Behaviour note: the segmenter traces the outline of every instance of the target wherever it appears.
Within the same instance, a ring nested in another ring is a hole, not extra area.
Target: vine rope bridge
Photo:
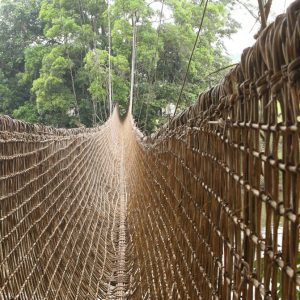
[[[300,174],[300,1],[296,1],[287,9],[287,14],[281,15],[261,33],[254,46],[244,51],[240,63],[226,75],[221,84],[200,95],[196,103],[173,119],[153,136],[146,138],[137,130],[130,112],[124,120],[120,120],[116,107],[111,117],[103,126],[91,129],[58,129],[16,121],[4,116],[0,118],[0,230],[1,234],[0,269],[0,298],[5,299],[276,299],[299,300],[300,279],[299,262]]]

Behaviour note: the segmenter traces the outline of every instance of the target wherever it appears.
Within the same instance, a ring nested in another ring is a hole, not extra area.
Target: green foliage
[[[131,54],[132,34],[132,27],[128,21],[121,19],[115,21],[114,26],[112,30],[112,41],[114,52],[114,53],[122,55],[128,58]]]
[[[26,102],[24,105],[20,106],[16,109],[13,112],[13,117],[17,119],[26,120],[26,121],[31,123],[35,123],[39,121],[38,117],[38,113],[36,105],[34,103]]]
[[[199,1],[177,0],[169,0],[165,2],[165,8],[172,12],[173,22],[162,24],[159,29],[159,37],[157,40],[158,57],[153,57],[152,64],[154,71],[146,72],[152,67],[143,68],[144,61],[140,62],[141,68],[138,64],[138,71],[142,70],[138,75],[139,82],[138,95],[139,100],[136,104],[135,115],[139,121],[138,124],[145,132],[150,133],[166,121],[169,116],[166,114],[167,108],[167,104],[176,104],[184,78],[192,49],[195,41],[199,24],[203,11],[203,6],[199,7]],[[196,101],[199,92],[206,89],[212,85],[218,83],[221,74],[207,78],[208,74],[224,66],[230,64],[230,59],[224,53],[224,47],[222,43],[223,36],[230,36],[236,29],[238,25],[230,17],[229,7],[233,2],[224,0],[209,3],[200,38],[195,50],[193,58],[188,72],[187,83],[179,103],[179,111],[189,105]],[[144,82],[143,87],[140,82]]]
[[[6,76],[13,76],[23,69],[24,63],[24,50],[31,44],[36,41],[40,40],[42,32],[42,22],[37,18],[40,8],[39,1],[29,0],[21,0],[17,1],[7,0],[2,0],[0,6],[0,67]]]
[[[98,122],[104,122],[109,116],[108,81],[109,77],[108,20],[108,9],[107,2],[103,0],[18,0],[3,0],[0,4],[0,112],[31,122],[40,122],[51,125],[68,127],[84,125],[91,126]],[[130,67],[132,48],[133,24],[137,25],[137,51],[134,93],[134,114],[139,126],[147,133],[154,131],[168,119],[168,107],[176,104],[196,35],[203,8],[198,1],[184,0],[166,0],[163,5],[170,16],[168,22],[159,23],[160,7],[144,0],[115,0],[110,7],[112,49],[110,59],[112,68],[111,75],[113,91],[113,101],[119,103],[121,111],[125,113],[128,105],[130,78]],[[179,111],[194,102],[199,92],[216,83],[221,78],[219,74],[207,78],[207,74],[231,62],[226,56],[222,42],[223,36],[230,36],[238,27],[230,15],[230,8],[235,1],[231,0],[210,1],[205,19],[203,29],[190,66],[187,83],[179,104]]]
[[[95,104],[99,104],[103,107],[109,107],[105,104],[108,100],[108,80],[109,76],[108,61],[109,56],[108,52],[104,50],[95,49],[88,52],[84,60],[86,65],[84,67],[88,76],[89,81],[89,85],[88,90],[91,96],[92,100]],[[126,79],[126,75],[129,71],[129,66],[128,61],[123,55],[117,55],[111,58],[112,64],[112,84],[114,88],[114,97],[121,105],[121,107],[126,106],[126,101],[128,94],[128,83]],[[103,114],[108,114],[107,108]]]
[[[71,108],[74,101],[71,91],[67,87],[65,76],[72,64],[71,60],[63,57],[62,47],[58,46],[54,47],[50,53],[45,55],[43,59],[40,77],[33,81],[32,92],[35,93],[38,112],[42,113],[55,111],[60,110],[65,113]]]
[[[25,69],[23,73],[18,73],[19,79],[19,83],[21,84],[25,84],[29,81],[32,85],[32,81],[38,77],[42,66],[42,63],[43,57],[51,51],[51,48],[47,46],[43,45],[38,45],[31,47],[27,48],[24,52],[25,56]]]
[[[5,111],[9,106],[9,104],[11,100],[12,93],[9,87],[7,78],[5,78],[4,74],[0,69],[0,111]]]
[[[68,7],[62,5],[61,1],[54,1],[50,3],[47,1],[43,1],[40,12],[40,19],[45,20],[46,24],[44,31],[45,37],[54,39],[58,41],[63,41],[76,39],[77,36],[80,32],[81,28],[76,22],[76,16],[77,18],[76,12],[70,6],[68,11],[66,8]]]
[[[0,82],[1,89],[0,102],[0,112],[10,114],[18,107],[22,105],[29,99],[30,87],[18,84],[18,73],[24,71],[25,61],[24,63],[25,53],[25,49],[34,43],[43,41],[42,32],[42,22],[38,18],[40,7],[40,1],[36,0],[21,0],[17,1],[7,0],[2,0],[0,3]]]

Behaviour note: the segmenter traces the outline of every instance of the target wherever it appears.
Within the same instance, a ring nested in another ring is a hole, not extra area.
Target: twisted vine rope
[[[296,1],[288,9],[286,15],[281,15],[261,33],[255,45],[245,50],[240,64],[228,73],[221,84],[199,96],[197,103],[179,115],[152,137],[143,139],[133,124],[131,114],[121,123],[116,111],[108,122],[99,128],[91,129],[60,130],[38,125],[30,125],[4,117],[0,117],[0,219],[1,241],[0,264],[0,298],[5,299],[275,299],[298,299],[300,287],[299,263],[300,173],[300,100],[300,1]]]
[[[120,159],[118,155],[119,139],[119,123],[114,121],[115,117],[98,129],[58,130],[47,127],[27,124],[1,116],[0,135],[1,170],[0,175],[1,204],[0,219],[1,233],[0,272],[0,299],[102,299],[114,294],[114,271],[117,265],[118,227],[120,196]]]
[[[135,281],[139,283],[132,293],[132,299],[300,299],[299,227],[300,211],[300,12],[300,1],[296,1],[287,9],[287,14],[278,16],[275,21],[263,31],[254,46],[244,50],[240,64],[228,73],[221,84],[200,95],[197,103],[182,113],[145,142],[132,140],[127,160],[129,173],[129,226],[137,262]]]

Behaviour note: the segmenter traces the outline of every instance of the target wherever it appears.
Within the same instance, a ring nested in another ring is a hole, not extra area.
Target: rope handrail
[[[299,56],[300,0],[291,5],[287,11],[261,32],[254,46],[245,50],[240,63],[231,70],[219,85],[199,95],[198,101],[175,118],[152,137],[144,138],[135,126],[131,113],[121,122],[116,108],[110,119],[99,128],[57,129],[41,125],[32,125],[4,116],[0,116],[0,298],[5,299],[276,299],[298,299],[300,292],[299,246],[300,196],[300,114],[299,96],[300,88]]]

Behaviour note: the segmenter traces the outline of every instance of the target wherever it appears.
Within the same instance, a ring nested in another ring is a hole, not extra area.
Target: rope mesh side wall
[[[101,127],[93,130],[57,130],[47,127],[30,125],[3,117],[0,120],[0,159],[1,163],[0,174],[1,207],[0,214],[1,244],[0,259],[0,299],[105,299],[114,287],[109,286],[115,263],[119,212],[120,160],[118,156],[119,139],[118,116],[114,116],[117,121],[111,120]]]
[[[300,151],[299,147],[300,121],[300,17],[300,1],[296,1],[290,8],[262,33],[254,47],[245,50],[240,64],[226,76],[222,84],[199,96],[199,101],[175,119],[147,142],[141,142],[132,126],[131,116],[122,124],[116,114],[102,127],[95,129],[60,130],[17,122],[5,117],[0,117],[0,230],[1,234],[0,269],[0,299],[9,299],[159,299],[298,299],[300,286],[299,261],[300,175]],[[125,293],[128,285],[130,294]]]
[[[299,147],[300,121],[300,46],[300,0],[288,8],[287,15],[282,15],[262,33],[254,46],[245,50],[240,64],[226,76],[223,83],[207,92],[200,95],[198,103],[185,111],[146,143],[136,141],[133,133],[127,165],[130,196],[129,209],[129,224],[137,265],[135,281],[140,283],[132,292],[132,299],[299,299],[300,291],[299,259],[300,177],[300,151]]]

